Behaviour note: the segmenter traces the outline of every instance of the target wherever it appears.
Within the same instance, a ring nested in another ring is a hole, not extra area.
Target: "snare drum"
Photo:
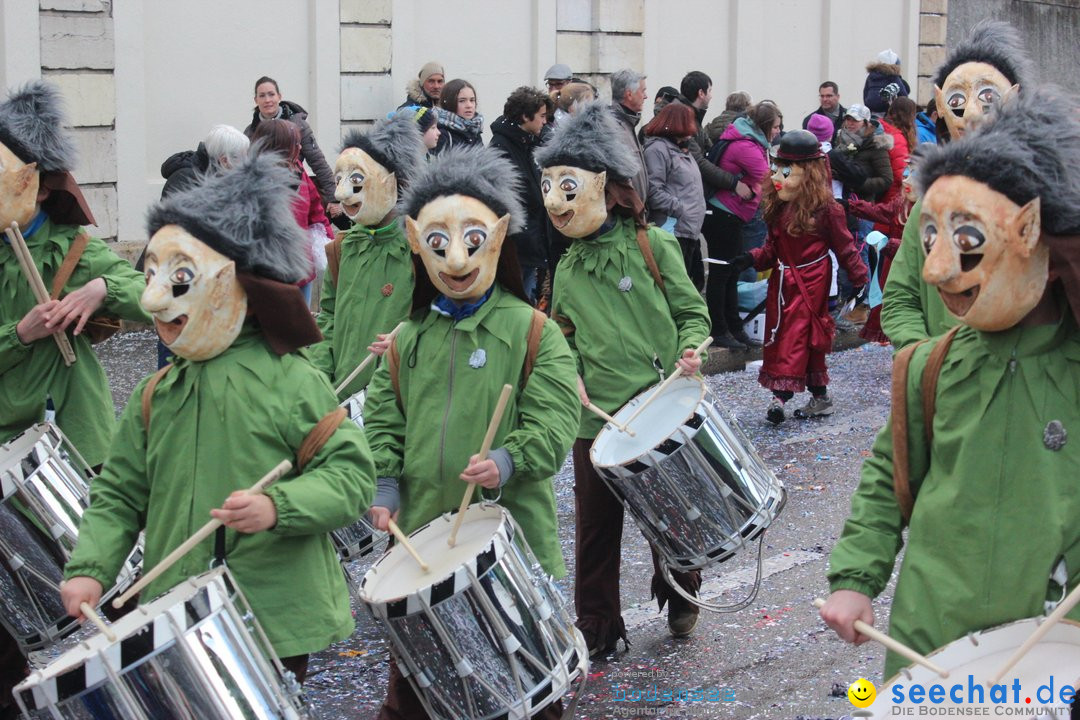
[[[730,558],[775,521],[787,498],[784,488],[733,420],[729,423],[719,414],[714,397],[699,378],[685,377],[675,381],[632,422],[634,437],[606,424],[591,446],[590,456],[596,470],[630,514],[670,568],[681,571],[701,569]],[[639,394],[618,411],[613,418],[623,425],[656,390],[656,386]]]
[[[364,426],[363,415],[363,409],[366,398],[366,387],[355,393],[339,405],[346,409],[349,417],[361,430]]]
[[[365,515],[351,525],[335,530],[330,533],[334,545],[342,562],[351,562],[375,553],[381,554],[386,549],[388,533],[375,530]]]
[[[140,606],[111,626],[118,641],[111,642],[102,634],[94,635],[41,670],[35,671],[13,691],[16,701],[29,720],[92,718],[99,720],[207,720],[291,718],[307,717],[296,680],[282,669],[232,578],[223,566],[182,583],[149,604]]]
[[[369,569],[360,587],[361,598],[377,622],[387,630],[396,660],[432,718],[447,720],[483,720],[493,718],[528,718],[562,697],[576,679],[585,680],[589,656],[583,637],[571,622],[561,593],[540,567],[518,527],[506,510],[489,502],[469,506],[453,549],[446,544],[455,515],[447,513],[414,532],[409,538],[419,554],[432,565],[426,574],[399,543]]]
[[[1060,699],[1061,688],[1067,685],[1076,688],[1080,685],[1080,623],[1063,619],[1010,670],[1000,682],[1008,688],[1004,702],[996,704],[985,684],[1011,657],[1018,648],[1036,629],[1041,618],[1030,618],[994,628],[972,633],[947,645],[928,656],[933,662],[949,672],[949,678],[942,678],[934,671],[915,665],[904,669],[891,679],[886,687],[877,689],[877,698],[869,709],[869,717],[885,719],[903,714],[893,708],[912,708],[910,715],[919,714],[918,708],[933,707],[939,716],[948,716],[951,708],[995,705],[1003,711],[990,710],[990,715],[1007,713],[1004,708],[1024,708],[1023,716],[1069,720],[1070,710]],[[923,696],[919,704],[911,703],[908,691],[915,684],[921,684],[925,689],[939,684],[946,690],[941,703],[931,703]],[[968,703],[969,683],[982,688],[983,703]],[[1039,687],[1049,684],[1052,675],[1054,684],[1052,698],[1038,694]],[[953,685],[961,686],[962,703],[956,703],[949,693]],[[905,703],[894,703],[894,687],[903,694]],[[1019,698],[1014,697],[1013,686],[1018,679],[1021,690]]]
[[[0,447],[0,621],[16,641],[24,654],[50,644],[75,629],[78,625],[65,611],[60,601],[59,588],[63,568],[76,544],[79,522],[88,503],[88,484],[94,476],[87,464],[55,425],[43,423],[34,426]],[[141,560],[141,549],[136,549],[124,564],[116,584],[102,600],[103,604],[132,583]]]

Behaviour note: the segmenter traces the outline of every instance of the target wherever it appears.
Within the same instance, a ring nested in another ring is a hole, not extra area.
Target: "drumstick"
[[[429,571],[430,567],[421,557],[410,542],[406,536],[393,519],[388,520],[388,528],[397,540],[416,561],[425,573]]]
[[[943,678],[949,678],[949,672],[907,646],[861,620],[856,619],[853,627],[859,632],[916,664],[920,665],[936,673]],[[814,606],[820,609],[825,603],[825,599],[817,598],[813,602]]]
[[[479,461],[486,460],[513,387],[509,384],[504,384],[485,435],[479,454]],[[469,504],[475,489],[475,485],[467,482],[467,487],[459,508],[448,541],[449,547],[454,547],[456,543],[456,537],[463,520],[464,513]]]
[[[84,616],[91,621],[106,638],[111,643],[115,643],[117,639],[115,634],[102,618],[90,604],[83,601],[80,605],[80,609]]]
[[[50,298],[44,284],[21,233],[17,222],[12,222],[10,227],[4,229],[24,275],[30,285],[37,304],[49,302]],[[71,366],[76,360],[75,354],[65,333],[61,329],[52,333],[66,366]]]
[[[359,374],[378,356],[374,353],[369,353],[351,373],[344,379],[342,383],[335,388],[335,394],[339,395],[351,382]],[[386,338],[388,340],[392,340],[405,323],[403,321],[396,326]]]
[[[626,433],[632,437],[636,437],[636,433],[627,426],[619,424],[613,417],[594,405],[590,403],[585,405],[585,407],[609,423],[619,431]]]
[[[113,607],[118,609],[132,597],[167,570],[178,560],[186,554],[224,523],[215,517],[204,525],[178,547],[171,552],[120,596],[112,600]],[[248,494],[256,495],[261,494],[268,485],[281,477],[292,468],[292,462],[284,460],[275,467],[250,488],[244,491]]]
[[[998,684],[1002,677],[1018,663],[1049,631],[1055,625],[1080,602],[1080,584],[1069,593],[1024,642],[990,680],[988,686]]]
[[[674,372],[665,380],[658,387],[636,410],[626,421],[625,426],[627,427],[631,426],[633,422],[645,409],[651,403],[657,398],[678,378],[684,376],[680,367],[676,366]],[[708,349],[714,339],[710,336],[694,351],[696,355],[700,355]]]

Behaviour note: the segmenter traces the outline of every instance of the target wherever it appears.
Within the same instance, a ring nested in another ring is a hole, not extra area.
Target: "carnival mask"
[[[948,129],[951,140],[960,139],[968,129],[974,129],[985,117],[991,106],[999,102],[1014,87],[998,69],[985,62],[969,62],[957,66],[945,79],[942,87],[934,87],[936,106]]]
[[[367,227],[375,227],[392,211],[398,200],[398,189],[395,174],[376,161],[362,149],[350,147],[343,150],[335,165],[336,188],[335,197],[342,205],[344,213],[354,223]]]
[[[915,168],[914,163],[909,160],[902,173],[901,193],[906,201],[912,203],[916,202],[918,198],[918,194],[914,184]]]
[[[241,330],[247,311],[247,297],[236,277],[235,263],[176,225],[171,224],[163,227],[154,234],[147,247],[145,259],[147,286],[141,297],[141,305],[152,316],[161,341],[176,355],[194,361],[208,360],[218,355],[231,346]]]
[[[9,227],[12,222],[17,222],[22,229],[30,224],[37,212],[37,197],[39,189],[39,176],[36,163],[26,164],[7,147],[0,142],[0,227]]]
[[[1040,200],[1036,198],[1021,207],[1002,194],[971,178],[955,175],[938,178],[925,192],[920,223],[920,236],[926,258],[922,275],[926,282],[936,286],[947,309],[965,324],[983,331],[1004,331],[1020,322],[1041,300],[1048,280],[1049,249],[1040,241]]]
[[[802,182],[805,170],[801,163],[786,164],[773,162],[771,166],[772,174],[771,179],[780,200],[787,202],[794,199]]]
[[[451,299],[462,302],[475,301],[482,297],[495,281],[501,247],[509,225],[510,216],[497,217],[493,211],[477,199],[461,195],[439,197],[426,204],[414,219],[406,216],[405,225],[406,233],[412,252],[419,255],[431,281],[439,292]]]
[[[606,172],[597,173],[570,166],[552,166],[543,169],[541,185],[545,207],[556,230],[567,238],[581,238],[590,235],[602,226],[608,215],[605,193]]]

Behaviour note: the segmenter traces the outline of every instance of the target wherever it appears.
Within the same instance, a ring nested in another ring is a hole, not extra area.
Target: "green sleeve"
[[[333,350],[333,339],[336,299],[336,287],[331,274],[328,270],[324,276],[320,299],[320,312],[316,320],[318,326],[323,336],[323,340],[309,347],[305,352],[306,357],[318,369],[334,381],[335,364]]]
[[[0,375],[2,375],[28,357],[32,347],[24,344],[18,338],[16,329],[18,322],[23,318],[17,318],[0,325]]]
[[[687,274],[681,250],[674,236],[656,228],[650,228],[649,234],[651,246],[665,286],[665,292],[670,310],[678,332],[678,353],[680,357],[684,350],[698,347],[710,334],[711,321],[706,304]],[[674,358],[664,362],[674,362]]]
[[[374,373],[365,403],[365,423],[364,432],[371,448],[377,477],[388,477],[399,478],[403,471],[406,420],[391,383],[388,369],[389,363],[383,361]],[[401,332],[395,341],[400,353],[403,348]]]
[[[515,429],[504,438],[503,443],[514,462],[515,474],[528,472],[546,480],[559,470],[576,435],[580,420],[581,404],[577,394],[576,369],[573,356],[556,323],[548,319],[544,325],[540,343],[534,365],[524,390],[517,401],[518,421]]]
[[[141,414],[141,396],[147,380],[143,380],[134,390],[121,417],[108,456],[101,473],[90,484],[90,503],[81,520],[77,545],[64,571],[64,577],[87,576],[98,580],[106,590],[112,587],[123,562],[134,546],[145,521],[150,489],[146,460],[147,454],[146,435]]]
[[[271,532],[287,536],[322,534],[350,524],[369,507],[374,494],[375,482],[374,467],[364,434],[352,421],[345,419],[301,472],[270,486],[265,493],[274,501],[278,522]],[[316,376],[310,386],[297,392],[285,436],[291,447],[299,448],[304,439],[326,413],[327,407],[334,408],[332,391],[324,377]]]
[[[107,293],[102,308],[108,313],[130,321],[148,324],[152,322],[151,317],[141,307],[140,300],[146,284],[144,275],[136,270],[130,263],[117,255],[100,238],[91,238],[89,243],[81,258],[77,268],[66,286],[68,290],[75,289],[84,285],[94,278],[101,277],[106,281]]]
[[[584,370],[582,361],[576,345],[576,341],[575,328],[573,322],[566,316],[559,312],[559,306],[556,300],[552,307],[552,318],[556,323],[567,344],[572,356],[576,371],[579,376],[583,374]]]
[[[881,593],[889,581],[897,555],[903,544],[902,535],[904,524],[895,493],[893,478],[893,418],[891,417],[876,438],[871,455],[863,464],[860,483],[852,498],[851,511],[839,539],[831,552],[827,574],[831,591],[845,589],[858,591],[872,598]],[[916,353],[909,368],[907,401],[908,415],[909,481],[914,492],[928,471],[928,449],[926,445],[920,388],[928,348],[922,347]]]
[[[884,290],[880,324],[896,350],[923,339],[930,337],[922,300],[923,281],[921,275],[923,257],[919,235],[920,200],[913,208],[904,229],[903,238],[891,265]]]

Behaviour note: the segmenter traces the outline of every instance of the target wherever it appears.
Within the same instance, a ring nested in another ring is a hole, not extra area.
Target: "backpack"
[[[730,138],[726,139],[718,139],[709,149],[705,158],[715,165],[719,165],[721,159],[728,146],[731,144],[732,140]]]

